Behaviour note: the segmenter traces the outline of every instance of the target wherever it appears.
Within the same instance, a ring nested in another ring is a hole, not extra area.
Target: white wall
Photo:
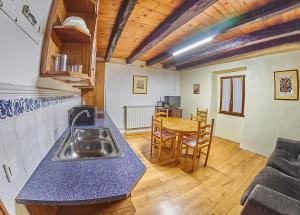
[[[210,110],[211,97],[210,96],[212,93],[212,76],[206,72],[202,72],[195,70],[188,70],[190,71],[186,71],[179,73],[181,74],[180,78],[181,94],[181,105],[183,109],[183,115],[185,118],[189,118],[191,113],[195,114],[197,107]],[[200,94],[193,94],[193,84],[200,84]]]
[[[293,52],[277,54],[211,66],[184,71],[181,72],[181,86],[182,106],[184,110],[184,115],[188,117],[190,113],[194,112],[197,107],[210,109],[211,116],[217,118],[216,133],[232,140],[240,140],[240,147],[264,155],[269,155],[274,148],[276,139],[282,137],[300,140],[300,101],[274,101],[274,71],[294,69],[300,69],[300,51]],[[220,118],[216,112],[218,103],[214,100],[219,91],[216,89],[213,72],[228,69],[237,68],[239,67],[247,67],[246,76],[245,113],[245,118],[243,119],[232,116],[223,116],[223,126]],[[200,95],[192,95],[192,85],[195,83],[201,83],[201,89]],[[240,130],[236,130],[239,123]]]
[[[221,77],[238,75],[247,75],[246,72],[242,71],[244,72],[240,72],[221,74],[214,74],[212,75],[217,77],[213,80],[213,84],[214,88],[216,85],[217,92],[217,96],[211,98],[215,100],[216,108],[214,108],[215,113],[214,113],[216,121],[215,134],[216,136],[233,141],[239,143],[242,141],[243,132],[245,119],[244,117],[238,117],[219,113],[221,88],[221,83],[220,79]],[[246,83],[245,90],[246,92],[248,89]],[[213,111],[212,108],[211,111]]]
[[[43,33],[41,34],[40,45],[38,45],[32,41],[30,37],[25,34],[13,21],[0,10],[0,24],[1,28],[0,41],[0,66],[1,64],[0,73],[0,83],[11,83],[29,86],[35,86],[39,75],[40,57],[40,53],[42,45],[43,39]],[[30,0],[29,2],[34,10],[38,15],[42,23],[42,32],[44,32],[46,24],[49,11],[51,6],[52,0]]]
[[[123,105],[155,105],[159,98],[165,96],[180,95],[180,77],[178,72],[174,72],[166,70],[149,69],[145,69],[138,66],[117,64],[109,63],[105,63],[105,75],[106,105],[106,110],[118,128],[123,129]],[[148,76],[148,94],[132,94],[132,87],[133,75],[139,75]]]

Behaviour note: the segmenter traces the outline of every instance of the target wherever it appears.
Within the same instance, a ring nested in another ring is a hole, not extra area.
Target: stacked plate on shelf
[[[79,28],[83,31],[87,33],[88,35],[89,33],[89,29],[88,29],[84,20],[84,19],[81,18],[76,16],[71,16],[67,18],[66,18],[63,23],[63,26],[73,26]]]

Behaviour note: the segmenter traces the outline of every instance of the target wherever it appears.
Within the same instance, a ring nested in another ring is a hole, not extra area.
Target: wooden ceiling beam
[[[279,46],[291,44],[300,42],[300,34],[296,34],[294,35],[293,35],[276,39],[260,43],[249,46],[244,47],[231,51],[224,53],[218,54],[205,58],[202,59],[195,62],[192,62],[180,65],[181,66],[176,66],[176,70],[180,70],[185,69],[192,67],[204,65],[209,63],[212,62],[224,59],[227,59],[241,55],[262,50]]]
[[[298,31],[293,34],[291,34],[285,35],[281,37],[276,37],[270,40],[264,41],[250,45],[237,47],[238,48],[228,50],[224,52],[219,52],[209,56],[204,56],[194,61],[188,62],[186,62],[177,66],[176,67],[177,70],[187,69],[187,68],[204,65],[220,60],[226,59],[258,51],[279,46],[300,42],[300,32]]]
[[[255,9],[242,15],[231,18],[223,22],[217,24],[205,30],[195,34],[179,44],[147,61],[146,63],[147,67],[152,65],[171,56],[173,52],[187,46],[192,44],[202,39],[206,38],[210,36],[214,36],[215,37],[235,28],[240,28],[246,25],[278,15],[294,9],[300,6],[299,0],[286,0],[284,1],[280,0],[276,0],[264,6]],[[166,63],[164,68],[168,68],[174,66],[175,66],[175,60]]]
[[[138,0],[123,0],[120,8],[111,34],[109,43],[106,54],[105,59],[106,62],[109,62],[112,57],[118,41],[121,35],[129,17],[137,1]]]
[[[184,2],[169,16],[151,33],[146,37],[143,41],[133,52],[127,59],[126,62],[129,64],[136,60],[145,53],[152,48],[171,33],[201,13],[206,9],[216,2],[218,0],[190,0]]]
[[[294,34],[300,31],[300,19],[295,20],[284,23],[268,27],[236,38],[226,41],[217,43],[203,48],[196,52],[188,54],[182,58],[177,59],[176,66],[180,66],[181,64],[185,64],[189,62],[197,61],[199,59],[222,52],[226,52],[230,50],[234,50],[240,47],[249,45],[262,42],[263,41],[274,39],[276,37],[281,37],[289,35]],[[172,62],[170,64],[169,62],[165,64],[164,63],[163,68],[167,68],[171,66],[174,66]]]
[[[160,62],[162,60],[167,59],[167,58],[172,56],[172,53],[168,51],[167,52],[163,52],[152,58],[151,60],[147,61],[146,62],[146,66],[151,66],[155,64]]]

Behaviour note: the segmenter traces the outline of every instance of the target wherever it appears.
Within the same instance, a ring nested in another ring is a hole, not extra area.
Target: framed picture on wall
[[[200,84],[194,84],[193,87],[193,94],[200,94]]]
[[[295,70],[277,71],[274,72],[274,91],[275,95],[274,96],[275,100],[298,100],[299,98],[299,78],[298,71],[296,68]]]
[[[147,94],[148,77],[146,76],[142,76],[134,75],[133,78],[133,94]]]

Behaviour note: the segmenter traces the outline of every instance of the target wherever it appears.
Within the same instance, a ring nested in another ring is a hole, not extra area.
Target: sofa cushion
[[[290,176],[300,179],[300,164],[297,157],[295,157],[287,152],[283,150],[275,150],[271,155],[266,165],[274,168]]]
[[[294,199],[273,190],[260,185],[256,185],[254,189],[251,193],[240,215],[296,215],[300,215],[300,202]]]
[[[241,204],[244,205],[249,196],[256,185],[261,185],[283,194],[290,197],[300,201],[300,180],[297,179],[293,177],[287,175],[271,167],[268,166],[266,167],[260,171],[253,181],[248,187],[244,193],[241,199]]]
[[[278,138],[276,144],[275,149],[278,150],[283,150],[291,154],[295,157],[299,157],[300,153],[300,141],[290,140],[291,139]]]

